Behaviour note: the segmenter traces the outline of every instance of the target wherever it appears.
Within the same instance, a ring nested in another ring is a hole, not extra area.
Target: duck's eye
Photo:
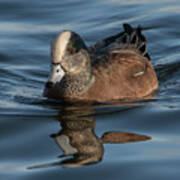
[[[57,69],[56,71],[58,74],[59,70],[59,69]]]
[[[73,54],[74,53],[74,49],[73,48],[69,48],[68,50],[70,54]]]

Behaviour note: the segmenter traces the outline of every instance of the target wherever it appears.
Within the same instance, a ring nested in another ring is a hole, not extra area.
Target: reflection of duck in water
[[[75,122],[65,122],[61,123],[62,126],[62,130],[57,134],[56,134],[51,137],[54,137],[57,143],[63,151],[64,156],[72,155],[74,156],[70,159],[69,159],[62,161],[62,165],[66,167],[73,167],[80,166],[86,164],[95,163],[101,161],[102,157],[104,153],[104,149],[101,140],[95,135],[94,130],[94,125],[95,121],[86,121],[82,122],[83,120],[77,121],[79,120],[75,120]]]
[[[71,158],[63,160],[61,163],[64,167],[76,167],[92,163],[96,163],[102,160],[104,152],[103,143],[122,143],[131,142],[142,141],[150,139],[150,137],[131,133],[119,132],[107,132],[100,138],[96,135],[94,131],[95,125],[95,121],[92,116],[85,116],[91,113],[91,109],[76,110],[71,110],[67,108],[66,111],[61,111],[60,122],[62,128],[59,133],[52,135],[63,152],[63,156],[67,156],[71,155]]]
[[[144,135],[140,135],[132,133],[122,132],[116,131],[115,133],[114,131],[108,132],[108,131],[103,134],[101,138],[96,135],[94,130],[96,122],[93,118],[93,106],[88,106],[87,103],[84,107],[84,105],[75,106],[71,105],[67,105],[63,106],[56,119],[60,122],[61,129],[58,133],[52,134],[51,137],[55,139],[56,142],[63,152],[63,155],[60,157],[61,159],[60,163],[59,161],[51,163],[46,163],[39,165],[28,167],[28,169],[42,168],[56,166],[61,164],[64,167],[76,167],[85,165],[99,162],[103,159],[104,151],[103,143],[123,143],[132,142],[143,141],[151,139],[150,137]],[[121,110],[124,111],[124,109]]]
[[[96,135],[94,132],[95,125],[95,121],[91,116],[87,117],[83,116],[86,115],[91,111],[84,109],[86,110],[81,111],[76,109],[77,110],[70,110],[71,108],[66,107],[65,112],[64,110],[61,112],[60,119],[59,118],[61,125],[62,129],[59,133],[52,135],[52,136],[63,151],[64,156],[72,155],[74,156],[70,159],[69,159],[62,161],[63,166],[68,167],[72,167],[98,162],[101,160],[104,153],[104,149],[101,141]]]
[[[152,93],[156,89],[158,88],[158,81],[150,61],[150,58],[146,50],[146,38],[142,35],[140,27],[134,28],[125,23],[123,32],[114,36],[107,38],[91,47],[87,47],[79,35],[71,31],[65,31],[58,35],[52,45],[51,56],[52,60],[51,64],[52,70],[48,81],[45,88],[44,95],[50,98],[58,98],[68,100],[96,101],[105,102],[115,100],[133,99],[142,98]]]

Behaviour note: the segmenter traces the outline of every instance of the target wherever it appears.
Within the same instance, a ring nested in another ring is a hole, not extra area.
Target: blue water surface
[[[180,173],[179,169],[180,163],[180,81],[180,1],[176,0],[103,0],[93,0],[89,1],[79,0],[41,0],[37,1],[13,0],[0,0],[0,148],[0,180],[61,179],[100,179],[127,180],[131,179],[144,180],[160,179],[167,180],[180,180]],[[160,87],[158,93],[153,99],[130,103],[118,103],[111,105],[97,105],[89,107],[78,105],[78,107],[64,105],[57,101],[49,101],[41,95],[50,70],[50,44],[55,35],[61,31],[67,29],[75,31],[81,35],[88,45],[92,44],[101,39],[122,31],[122,23],[129,23],[135,26],[140,25],[145,28],[144,33],[147,39],[147,47],[159,79]],[[86,154],[85,158],[89,157],[100,157],[96,162],[91,160],[89,165],[80,166],[79,160],[73,163],[76,168],[70,168],[72,162],[67,163],[63,161],[67,157],[62,157],[63,153],[58,144],[57,140],[61,132],[73,134],[79,137],[86,137],[87,130],[89,134],[87,142],[92,139],[93,151],[92,155]],[[103,142],[101,136],[106,132],[122,132],[126,138],[128,132],[132,134],[131,139],[126,139],[124,143]],[[139,135],[144,135],[146,140],[139,139]],[[132,137],[137,137],[132,144]]]

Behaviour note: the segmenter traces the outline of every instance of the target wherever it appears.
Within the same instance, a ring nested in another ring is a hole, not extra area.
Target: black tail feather
[[[123,24],[124,31],[129,34],[129,35],[133,33],[133,28],[128,24]]]
[[[133,48],[137,50],[138,50],[139,53],[145,57],[150,60],[150,57],[148,53],[147,54],[146,45],[146,39],[144,35],[142,35],[141,31],[146,28],[141,28],[143,27],[139,26],[135,28],[132,27],[128,24],[123,24],[124,31],[109,37],[104,39],[101,41],[97,43],[89,48],[89,51],[95,53],[99,51],[99,50],[107,47],[112,44],[116,42],[118,42],[121,47],[119,48]]]
[[[122,42],[128,44],[128,46],[132,47],[132,46],[138,50],[140,54],[144,56],[150,60],[150,57],[148,53],[147,54],[146,45],[146,39],[144,35],[143,36],[141,32],[142,30],[141,26],[135,27],[137,28],[133,28],[128,24],[123,24],[124,32],[124,36],[122,40]]]

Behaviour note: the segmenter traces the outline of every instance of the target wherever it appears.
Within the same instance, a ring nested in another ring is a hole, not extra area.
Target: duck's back
[[[104,66],[100,65],[93,69],[94,77],[95,75],[95,80],[91,88],[82,95],[81,98],[88,101],[96,101],[105,102],[113,100],[131,99],[135,99],[144,97],[148,95],[156,89],[158,88],[158,81],[155,72],[152,67],[151,63],[145,58],[137,54],[130,53],[121,51],[123,52],[111,54],[110,60],[109,64]]]
[[[125,99],[135,99],[144,97],[152,93],[156,89],[158,88],[158,81],[154,70],[151,64],[149,55],[146,50],[146,39],[141,33],[140,27],[133,29],[129,25],[125,25],[124,29],[126,30],[122,33],[119,39],[114,39],[112,43],[102,45],[94,51],[94,58],[92,62],[93,72],[95,80],[90,89],[81,95],[80,99],[91,101],[98,101],[102,102],[114,100]]]

